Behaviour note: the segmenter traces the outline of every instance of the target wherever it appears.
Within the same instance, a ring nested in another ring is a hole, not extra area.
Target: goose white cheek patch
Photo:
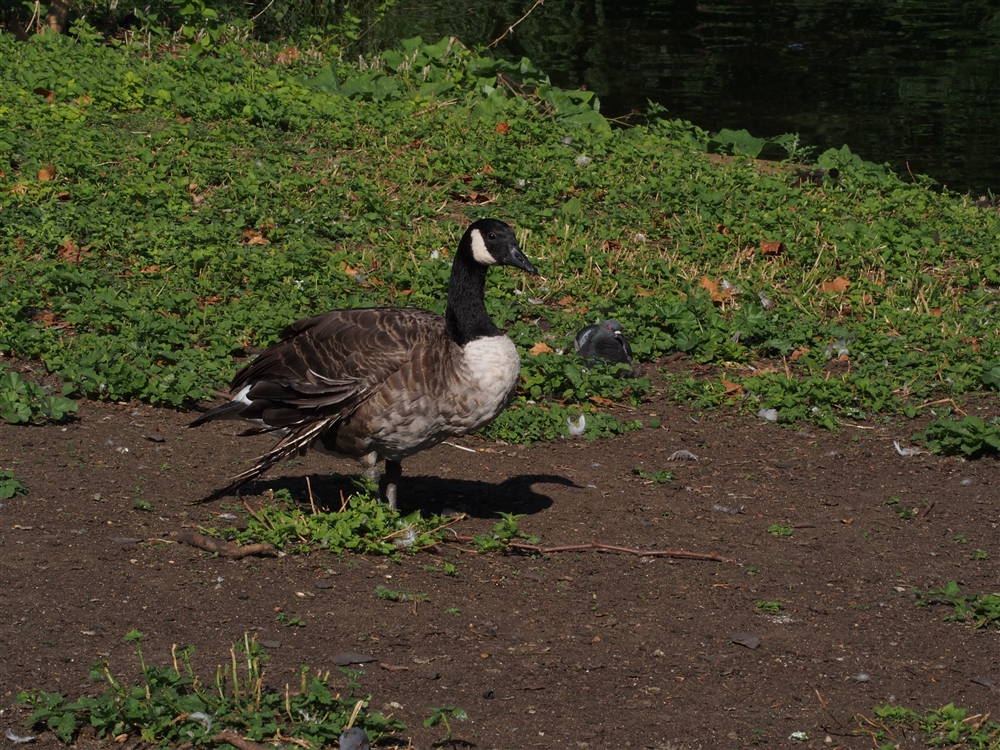
[[[496,261],[488,250],[480,229],[474,229],[471,234],[471,241],[474,260],[483,265],[495,265]]]

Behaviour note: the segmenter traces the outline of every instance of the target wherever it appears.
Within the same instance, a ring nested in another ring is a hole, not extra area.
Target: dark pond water
[[[924,174],[954,190],[1000,193],[1000,0],[727,0],[697,3],[690,0],[583,0],[545,0],[497,48],[503,57],[527,56],[560,87],[587,87],[601,98],[603,114],[615,116],[646,109],[648,100],[667,107],[669,117],[684,118],[714,133],[722,128],[745,129],[760,137],[796,131],[815,154],[845,144],[865,159],[890,165],[898,174]],[[489,44],[532,6],[535,0],[398,0],[380,33],[400,37],[421,35],[430,41],[451,33],[470,46]]]

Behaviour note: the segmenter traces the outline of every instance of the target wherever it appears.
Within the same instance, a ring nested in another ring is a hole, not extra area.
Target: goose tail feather
[[[339,417],[331,417],[302,425],[292,430],[276,445],[267,453],[257,458],[254,466],[232,477],[225,486],[200,499],[189,503],[193,505],[214,501],[231,493],[247,482],[258,478],[274,465],[294,455],[302,449],[306,448],[321,434],[339,421]]]

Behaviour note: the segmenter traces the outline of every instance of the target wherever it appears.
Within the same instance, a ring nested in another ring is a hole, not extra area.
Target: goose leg
[[[379,457],[374,451],[358,459],[362,467],[364,476],[370,481],[377,485],[379,484],[381,473],[377,464]]]
[[[390,508],[394,510],[397,508],[397,488],[402,475],[401,461],[387,459],[385,466],[385,482],[383,494],[383,498]]]

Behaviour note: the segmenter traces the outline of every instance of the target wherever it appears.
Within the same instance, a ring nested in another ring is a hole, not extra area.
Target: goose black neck
[[[461,247],[454,261],[450,279],[447,309],[445,315],[448,334],[458,345],[462,346],[478,338],[498,335],[503,332],[493,323],[486,310],[484,299],[486,276],[489,268],[476,262],[471,258],[471,251]]]

